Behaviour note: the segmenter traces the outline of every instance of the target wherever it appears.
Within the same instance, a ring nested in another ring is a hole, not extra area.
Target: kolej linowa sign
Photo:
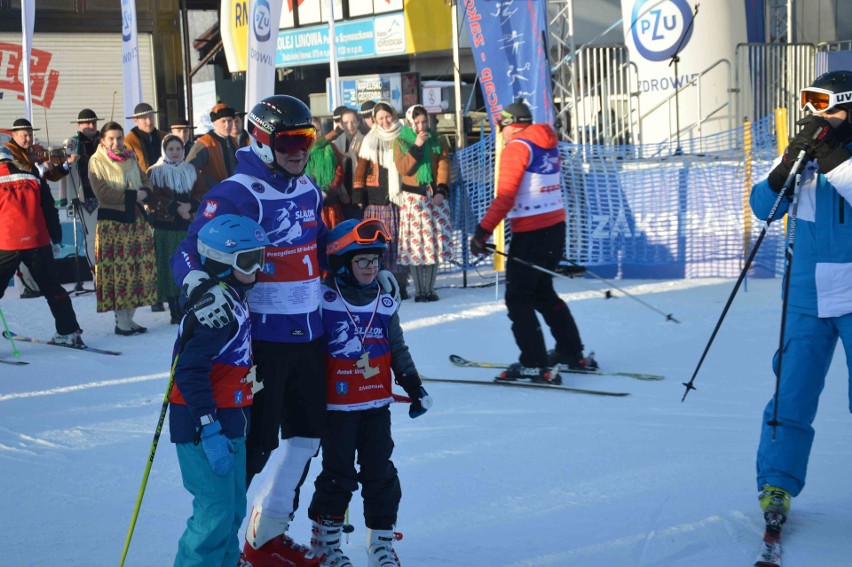
[[[391,15],[367,18],[335,24],[337,60],[350,60],[404,54],[406,47],[405,27],[403,13],[396,13]],[[276,67],[288,67],[315,64],[327,64],[329,59],[329,34],[327,25],[320,25],[290,30],[281,30],[278,35]]]

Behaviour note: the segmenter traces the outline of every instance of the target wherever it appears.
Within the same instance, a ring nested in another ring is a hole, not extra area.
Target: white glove
[[[377,279],[383,292],[390,294],[398,304],[401,300],[399,284],[393,274],[387,270],[380,270],[377,275]]]
[[[206,327],[213,328],[222,328],[234,320],[233,311],[234,304],[232,300],[216,282],[206,272],[199,270],[191,270],[183,280],[182,293],[188,298],[191,305],[190,311],[194,313],[197,320]]]
[[[220,285],[214,285],[203,292],[198,301],[194,303],[190,310],[195,316],[200,323],[209,328],[222,328],[235,320],[233,312],[234,307],[234,303],[232,299]]]
[[[61,245],[56,243],[52,243],[51,248],[52,246],[52,251],[54,258],[58,258],[62,251],[62,247]]]
[[[192,294],[200,284],[206,280],[210,280],[210,275],[201,270],[191,270],[184,278],[182,286],[182,292],[188,299],[192,300]]]

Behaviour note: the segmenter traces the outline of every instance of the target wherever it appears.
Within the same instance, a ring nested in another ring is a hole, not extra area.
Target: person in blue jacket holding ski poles
[[[769,523],[771,514],[779,515],[782,524],[789,512],[791,498],[797,496],[804,487],[809,456],[814,436],[812,425],[838,338],[844,345],[848,366],[852,360],[852,158],[852,71],[834,71],[822,75],[801,92],[802,108],[812,113],[798,122],[801,128],[767,177],[753,187],[750,202],[756,216],[766,221],[801,150],[807,149],[806,165],[802,168],[791,266],[786,321],[778,398],[777,427],[773,441],[774,398],[766,405],[757,457],[757,482],[760,503]],[[790,201],[784,198],[774,218],[779,219],[789,211]],[[778,356],[776,352],[772,367],[778,372]],[[790,186],[786,194],[791,198],[794,190]]]

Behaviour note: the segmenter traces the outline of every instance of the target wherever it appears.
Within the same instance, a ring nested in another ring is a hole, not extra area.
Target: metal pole
[[[465,134],[464,130],[461,88],[460,65],[459,38],[458,4],[457,0],[452,0],[451,10],[452,34],[453,65],[454,71],[455,124],[456,130],[456,149],[459,150],[465,147],[466,143]]]
[[[336,107],[340,105],[339,80],[339,75],[336,51],[335,24],[334,17],[334,0],[328,0],[329,16],[328,28],[329,32],[329,55],[330,77],[330,93],[331,99],[328,107],[333,110]]]
[[[579,140],[578,131],[579,117],[577,116],[578,100],[576,89],[578,83],[577,72],[577,61],[575,44],[574,39],[574,0],[568,0],[568,41],[571,57],[571,75],[570,79],[571,83],[570,87],[571,91],[573,110],[575,114],[571,119],[572,138],[576,144]]]
[[[192,85],[191,58],[190,54],[191,44],[189,33],[187,0],[181,0],[181,23],[183,42],[183,51],[185,87],[186,102],[185,100],[186,116],[189,122],[194,125],[193,114],[193,100]]]

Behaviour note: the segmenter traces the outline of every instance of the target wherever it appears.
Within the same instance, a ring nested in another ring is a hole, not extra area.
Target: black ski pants
[[[322,470],[315,482],[315,490],[308,514],[314,520],[323,515],[340,517],[344,515],[353,494],[361,483],[361,492],[364,502],[365,527],[377,530],[391,530],[395,526],[401,497],[401,488],[396,468],[391,460],[394,445],[391,435],[391,416],[389,406],[357,411],[329,411],[327,432],[322,439]],[[356,452],[360,471],[356,471]]]
[[[39,289],[46,299],[55,321],[56,332],[60,334],[69,334],[77,331],[79,327],[69,294],[60,284],[51,246],[45,246],[39,248],[16,251],[0,250],[0,299],[4,296],[7,283],[15,272],[19,264],[23,263],[29,270]]]
[[[556,350],[568,356],[582,358],[583,347],[576,323],[566,303],[558,296],[553,287],[553,276],[508,258],[506,266],[506,288],[505,299],[509,317],[512,322],[512,331],[520,351],[519,363],[527,367],[544,367],[548,365],[546,347],[541,327],[535,311],[540,312],[556,342]],[[509,255],[525,260],[552,271],[556,269],[563,255],[567,226],[562,222],[552,226],[530,232],[512,233]]]

